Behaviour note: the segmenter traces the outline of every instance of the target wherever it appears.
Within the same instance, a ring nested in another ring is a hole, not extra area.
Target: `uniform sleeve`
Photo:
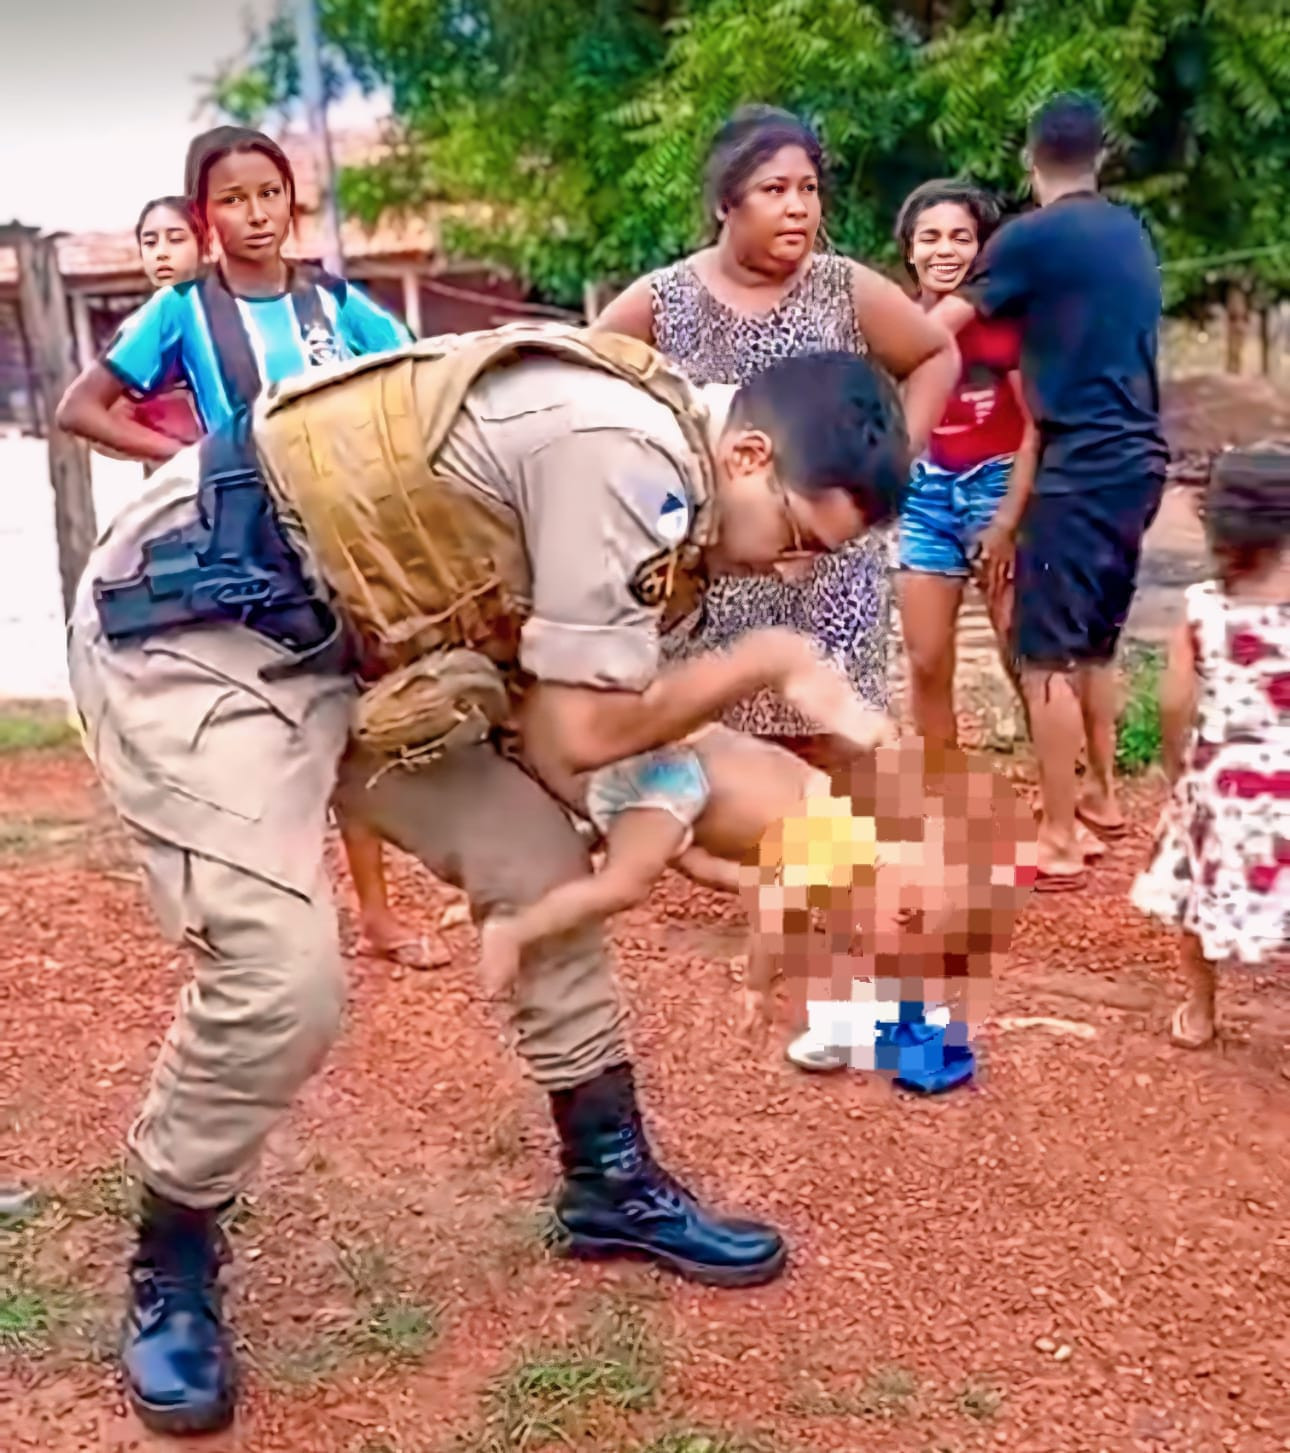
[[[352,353],[359,356],[399,347],[412,341],[410,332],[403,323],[376,303],[365,292],[349,283],[345,291],[345,300],[339,312],[339,323],[344,341]]]
[[[533,611],[521,634],[520,665],[535,677],[546,682],[641,692],[658,675],[662,582],[670,555],[689,530],[690,514],[685,482],[676,463],[663,449],[629,430],[576,431],[539,449],[526,465],[520,505],[532,575]]]
[[[1031,241],[1030,230],[1022,219],[1004,226],[991,237],[959,290],[985,318],[1018,316],[1024,309],[1032,289]]]
[[[142,394],[151,394],[179,371],[182,342],[182,299],[171,287],[159,291],[123,322],[102,356],[102,362],[128,388]]]

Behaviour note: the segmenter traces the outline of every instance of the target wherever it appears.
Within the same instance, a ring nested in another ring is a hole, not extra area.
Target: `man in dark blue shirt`
[[[1134,213],[1099,196],[1096,185],[1105,142],[1101,112],[1089,98],[1064,94],[1046,105],[1032,120],[1026,157],[1039,209],[1005,226],[991,238],[961,290],[938,305],[935,315],[955,332],[974,314],[1017,319],[1022,331],[1021,371],[1027,402],[1039,429],[1041,450],[1035,485],[1018,530],[1015,565],[1014,644],[1040,769],[1044,814],[1040,832],[1038,887],[1051,891],[1083,886],[1086,859],[1100,850],[1091,828],[1108,837],[1125,830],[1114,791],[1116,691],[1113,657],[1132,598],[1143,536],[1160,504],[1167,453],[1159,419],[1157,344],[1161,297],[1158,263],[1146,232]],[[1088,767],[1082,794],[1076,781],[1080,746],[1086,742]]]

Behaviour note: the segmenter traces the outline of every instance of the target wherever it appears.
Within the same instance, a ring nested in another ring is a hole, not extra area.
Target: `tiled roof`
[[[429,259],[439,250],[440,224],[446,216],[470,210],[433,203],[415,214],[388,218],[370,229],[351,219],[342,222],[342,246],[347,260]],[[127,230],[60,234],[57,244],[61,274],[71,283],[141,276],[133,232]],[[322,249],[317,201],[317,170],[312,151],[299,136],[285,135],[280,138],[296,172],[298,212],[294,241],[287,246],[289,256],[320,256]],[[333,138],[333,154],[336,165],[352,165],[381,156],[386,144],[374,133],[342,133]],[[17,283],[16,261],[12,249],[0,248],[0,287]]]

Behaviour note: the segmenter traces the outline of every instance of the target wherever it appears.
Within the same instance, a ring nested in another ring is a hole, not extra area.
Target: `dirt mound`
[[[1265,379],[1221,374],[1207,374],[1166,382],[1163,392],[1163,423],[1175,464],[1200,463],[1226,447],[1252,444],[1271,437],[1290,436],[1290,391]]]

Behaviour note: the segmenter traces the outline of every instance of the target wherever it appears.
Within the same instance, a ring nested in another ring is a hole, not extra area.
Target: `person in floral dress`
[[[1216,967],[1225,960],[1258,967],[1284,958],[1290,945],[1290,447],[1229,452],[1218,459],[1205,505],[1205,525],[1217,566],[1217,579],[1192,587],[1186,594],[1186,616],[1173,641],[1160,695],[1166,767],[1173,784],[1149,867],[1135,881],[1131,899],[1140,909],[1182,930],[1180,955],[1188,993],[1173,1016],[1171,1038],[1182,1048],[1199,1048],[1214,1039]]]

